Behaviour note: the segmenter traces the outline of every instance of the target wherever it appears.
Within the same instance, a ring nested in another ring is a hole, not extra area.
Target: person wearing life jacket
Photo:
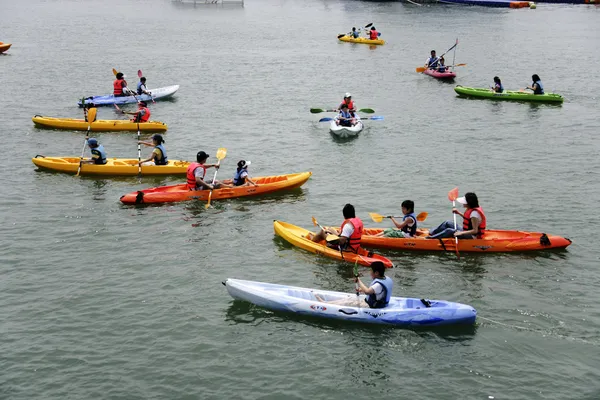
[[[360,37],[360,32],[358,29],[357,31],[355,27],[352,28],[352,32],[351,34],[354,39],[355,37],[355,39]]]
[[[417,234],[417,219],[414,210],[414,202],[411,200],[404,200],[401,205],[401,209],[404,216],[401,222],[399,222],[393,217],[389,217],[397,228],[392,228],[386,229],[382,232],[375,235],[376,236],[402,238],[415,237]]]
[[[237,164],[237,169],[232,180],[226,180],[221,183],[226,184],[230,184],[234,187],[239,186],[258,186],[250,177],[247,170],[249,165],[251,165],[251,161],[240,160]]]
[[[537,74],[533,74],[535,75],[532,75],[532,82],[533,80],[532,86],[528,86],[527,89],[533,90],[533,94],[538,95],[544,94],[544,90],[543,85],[540,78]]]
[[[376,29],[375,26],[372,26],[369,32],[369,39],[372,40],[376,40],[379,38],[379,34]]]
[[[355,125],[356,123],[356,119],[352,112],[348,110],[348,105],[344,103],[341,105],[341,109],[337,119],[336,118],[336,123],[337,125],[346,126],[350,127]]]
[[[339,229],[339,234],[338,230],[332,229],[321,230],[315,235],[311,235],[310,239],[315,242],[324,242],[328,234],[339,236],[339,244],[327,244],[328,246],[348,252],[359,253],[362,235],[364,228],[363,223],[360,219],[356,217],[354,207],[350,204],[346,204],[343,209],[344,221]]]
[[[446,71],[445,60],[443,56],[439,59],[437,68],[438,72],[442,73]]]
[[[504,89],[504,88],[499,77],[497,76],[496,75],[493,79],[494,81],[494,85],[492,88],[493,91],[497,93],[503,93]]]
[[[139,101],[138,104],[138,110],[134,112],[129,112],[121,111],[125,114],[133,115],[134,117],[131,121],[131,122],[138,123],[143,123],[147,122],[150,118],[151,114],[150,110],[147,107],[147,103],[144,101]]]
[[[117,72],[116,78],[113,83],[113,93],[114,97],[119,97],[128,96],[130,92],[130,91],[127,87],[127,83],[124,78],[125,77],[123,73],[119,72],[118,74]]]
[[[103,146],[99,144],[98,140],[94,138],[90,138],[87,140],[87,144],[90,149],[91,153],[91,159],[83,161],[81,162],[87,164],[92,164],[103,165],[107,163],[107,158],[106,153]]]
[[[431,53],[431,57],[427,59],[425,66],[427,68],[432,69],[436,69],[438,66],[439,60],[436,55],[436,51],[432,49]]]
[[[151,92],[148,91],[146,85],[146,79],[145,77],[141,77],[140,80],[137,85],[137,94],[140,95],[144,94],[149,95],[151,96]]]
[[[437,227],[429,232],[428,239],[438,239],[452,237],[457,237],[460,239],[480,239],[484,237],[487,224],[485,214],[479,205],[477,197],[475,193],[469,192],[463,197],[455,199],[458,203],[463,204],[466,209],[464,214],[454,208],[452,212],[463,217],[463,223],[461,227],[460,223],[455,230],[453,221],[447,221],[441,224]]]
[[[344,97],[343,101],[338,108],[338,110],[341,110],[343,105],[346,104],[348,107],[349,111],[354,112],[356,111],[355,106],[352,100],[352,97],[350,93],[346,93]]]
[[[152,142],[137,141],[138,143],[146,146],[151,146],[155,148],[153,150],[148,159],[139,162],[139,166],[146,165],[154,165],[159,166],[164,165],[168,165],[168,160],[166,151],[164,145],[165,142],[161,134],[154,134],[152,137]]]
[[[187,180],[187,186],[189,190],[212,190],[221,187],[232,187],[228,185],[224,185],[222,182],[206,180],[206,170],[212,167],[219,169],[220,165],[219,163],[213,164],[206,164],[207,160],[210,156],[203,151],[197,152],[197,162],[193,162],[189,164],[186,174]]]

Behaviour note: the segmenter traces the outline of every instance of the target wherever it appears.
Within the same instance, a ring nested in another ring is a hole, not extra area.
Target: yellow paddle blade
[[[217,152],[216,156],[219,161],[225,158],[227,153],[227,149],[225,148],[219,148],[217,151]]]
[[[417,215],[417,221],[421,221],[419,222],[425,221],[428,215],[428,213],[426,212],[422,212]]]
[[[90,123],[94,121],[96,117],[97,111],[97,109],[95,108],[90,108],[88,111],[87,115],[88,123]]]
[[[426,69],[426,67],[417,67],[416,70],[417,73],[421,73],[425,71]]]
[[[376,213],[372,213],[370,212],[369,214],[373,221],[377,223],[383,222],[382,221],[385,217],[382,215]]]
[[[114,68],[112,68],[112,71],[115,76],[117,75],[118,71]]]
[[[310,217],[312,218],[312,222],[315,226],[319,226],[319,224],[317,220],[314,216]]]

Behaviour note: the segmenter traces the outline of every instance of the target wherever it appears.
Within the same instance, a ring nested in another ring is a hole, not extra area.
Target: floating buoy
[[[536,9],[537,7],[535,3],[534,2],[530,2],[529,4],[529,8],[532,9]]]

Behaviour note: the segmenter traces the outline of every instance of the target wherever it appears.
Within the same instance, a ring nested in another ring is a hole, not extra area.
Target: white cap
[[[245,166],[247,166],[251,165],[251,161],[246,161]]]
[[[456,199],[457,202],[461,204],[466,205],[467,203],[466,199],[463,195],[463,197],[460,197]]]
[[[348,91],[345,95],[345,98],[351,97],[351,95]]]

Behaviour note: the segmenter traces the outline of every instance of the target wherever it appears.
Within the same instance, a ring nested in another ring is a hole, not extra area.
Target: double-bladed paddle
[[[457,39],[454,45],[445,52],[440,56],[436,58],[436,61],[440,60],[443,56],[453,49],[458,45],[458,39]],[[421,73],[428,69],[428,67],[417,67],[416,70],[417,73]],[[460,64],[459,64],[456,66],[460,66]]]
[[[372,116],[374,117],[368,117],[362,118],[359,120],[382,120],[385,118],[382,116]],[[319,120],[319,122],[323,122],[330,121],[334,120],[335,118],[328,117],[324,117]]]
[[[340,110],[335,109],[329,110],[325,110],[318,108],[312,108],[311,107],[310,112],[314,114],[318,113],[327,112],[337,112]],[[359,109],[358,112],[363,113],[371,114],[375,112],[373,109],[367,108],[361,108],[363,109]]]

